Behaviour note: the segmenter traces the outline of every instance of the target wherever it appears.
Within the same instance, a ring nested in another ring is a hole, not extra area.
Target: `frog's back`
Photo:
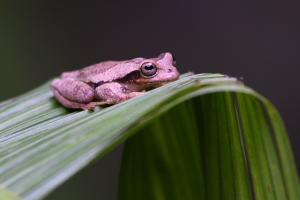
[[[135,59],[123,61],[107,61],[103,62],[78,70],[69,72],[65,72],[61,74],[62,79],[70,79],[81,80],[81,81],[97,83],[102,81],[104,82],[108,82],[122,78],[128,74],[134,71],[139,70],[139,64],[145,59],[143,58],[135,58]]]

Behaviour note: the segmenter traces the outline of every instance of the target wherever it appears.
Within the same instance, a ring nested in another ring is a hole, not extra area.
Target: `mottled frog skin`
[[[116,104],[144,93],[144,91],[155,88],[178,79],[180,75],[175,66],[176,61],[172,54],[168,53],[163,53],[156,58],[151,58],[147,59],[143,58],[135,58],[131,60],[119,61],[108,61],[99,63],[79,70],[61,73],[61,79],[56,79],[51,83],[51,87],[56,98],[64,107],[75,109],[94,109],[97,105],[112,104]]]

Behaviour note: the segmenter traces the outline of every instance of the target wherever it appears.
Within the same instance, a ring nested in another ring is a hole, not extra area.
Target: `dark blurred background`
[[[292,1],[181,1],[177,0],[169,1],[91,1],[84,3],[80,3],[61,1],[14,1],[0,2],[0,42],[0,60],[1,86],[0,101],[19,95],[40,85],[46,81],[64,71],[78,69],[102,61],[131,59],[135,57],[157,57],[160,53],[168,51],[175,55],[178,69],[181,73],[192,71],[196,73],[222,73],[237,77],[244,77],[245,84],[251,87],[274,103],[283,117],[292,145],[298,169],[300,169],[300,148],[298,144],[300,136],[298,131],[300,106],[299,84],[300,62],[300,1]],[[46,199],[101,199],[115,199],[116,186],[122,146],[107,155],[101,160],[83,170],[68,181]],[[94,191],[93,197],[89,192]]]

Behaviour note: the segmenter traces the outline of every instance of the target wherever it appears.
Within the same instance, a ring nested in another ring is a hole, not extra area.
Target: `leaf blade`
[[[94,112],[88,111],[78,111],[70,112],[57,104],[52,95],[48,83],[33,91],[18,98],[10,104],[6,104],[0,110],[0,120],[7,123],[10,116],[18,116],[18,112],[28,113],[29,118],[21,123],[14,123],[12,119],[1,131],[0,146],[0,183],[15,193],[27,199],[36,199],[44,197],[56,187],[88,164],[128,138],[157,120],[160,117],[186,102],[194,102],[191,99],[208,94],[227,91],[235,91],[249,94],[263,100],[265,99],[252,90],[244,86],[234,78],[225,77],[219,74],[200,74],[202,75],[186,76],[177,81],[156,89],[117,105],[105,108],[99,107]],[[192,184],[191,188],[186,187],[179,188],[178,194],[184,194],[192,200],[195,189],[194,185],[200,185],[198,197],[204,198],[207,194],[201,172],[203,175],[202,161],[196,161],[196,157],[203,158],[203,151],[195,152],[199,148],[195,143],[188,148],[193,154],[194,167],[192,171],[197,171],[197,184]],[[237,197],[245,197],[249,195],[249,188],[247,183],[237,185],[247,174],[245,173],[244,156],[242,161],[232,156],[232,161],[228,162],[228,166],[240,170],[235,170],[231,173],[213,168],[217,173],[234,177],[235,188],[242,188],[242,192],[235,190]],[[224,114],[235,117],[231,97],[224,94],[224,102],[214,102],[216,116],[210,116],[216,120],[223,118]],[[227,138],[215,129],[214,138],[221,137],[226,141],[224,148],[229,152],[229,141],[237,145],[239,140],[236,124],[232,122],[230,126],[236,136]],[[223,181],[215,191],[223,190],[226,197],[231,198],[233,194],[233,183],[227,184]],[[185,178],[193,175],[189,171],[185,171],[185,166],[181,164],[178,168],[187,176],[172,177],[177,180],[187,183],[191,180]],[[194,127],[196,122],[185,113],[182,121]],[[194,103],[184,105],[184,112],[194,113]],[[190,138],[178,136],[181,140],[187,139],[191,143],[197,141],[196,136],[192,134]],[[239,147],[235,148],[236,155],[242,156],[241,143]],[[42,101],[47,102],[48,108],[44,107],[38,108],[38,103]],[[163,198],[163,191],[153,194],[155,198]],[[181,154],[177,147],[177,153],[182,160],[185,154]],[[187,132],[193,132],[194,128],[186,126]],[[153,151],[146,151],[145,154],[153,157]],[[160,180],[159,176],[150,176],[155,181]],[[173,146],[180,146],[177,140],[172,142]],[[221,96],[217,94],[213,101],[218,101]],[[220,126],[224,126],[224,121],[217,120]],[[216,150],[216,154],[220,155],[226,152]],[[229,160],[227,155],[223,155],[222,160]],[[154,185],[157,191],[162,190],[158,185]],[[129,191],[136,190],[130,186]],[[172,130],[172,126],[168,125],[168,129]],[[170,152],[161,148],[163,152]],[[171,162],[167,158],[164,162]],[[141,191],[137,195],[143,196]],[[175,117],[173,112],[170,118]],[[32,108],[34,112],[29,113]],[[142,148],[140,145],[135,148]],[[154,165],[155,161],[149,164]],[[56,108],[58,112],[53,112]],[[41,118],[44,113],[45,118]],[[217,156],[215,160],[221,158]],[[230,150],[234,149],[231,145]],[[227,190],[223,188],[232,188]]]

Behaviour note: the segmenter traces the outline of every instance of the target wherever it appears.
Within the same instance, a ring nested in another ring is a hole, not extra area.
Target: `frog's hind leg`
[[[57,100],[63,105],[68,108],[79,109],[77,108],[86,109],[93,109],[97,106],[107,104],[112,104],[114,103],[110,101],[106,101],[92,102],[94,98],[94,90],[88,85],[82,82],[73,80],[65,79],[56,79],[51,83],[51,87],[54,94]]]
[[[89,109],[93,109],[97,106],[108,104],[111,104],[111,102],[91,102],[87,104],[84,104],[70,101],[63,97],[58,91],[54,89],[53,91],[55,96],[60,103],[64,106],[68,108],[77,109],[82,109],[86,110]]]
[[[70,101],[63,97],[58,91],[59,90],[53,89],[52,89],[55,96],[58,101],[64,106],[68,108],[72,108],[75,109],[80,108],[85,109],[86,104],[83,104]]]
[[[55,96],[59,102],[63,105],[68,108],[76,108],[89,109],[85,106],[87,106],[87,104],[91,103],[94,97],[94,92],[92,88],[88,85],[82,82],[71,80],[66,80],[56,79],[51,83],[51,87]]]
[[[57,100],[64,106],[68,108],[77,109],[82,109],[86,110],[89,109],[93,109],[97,106],[103,105],[106,104],[111,104],[111,102],[91,102],[87,104],[84,104],[70,101],[65,98],[55,89],[53,89],[53,92]]]

